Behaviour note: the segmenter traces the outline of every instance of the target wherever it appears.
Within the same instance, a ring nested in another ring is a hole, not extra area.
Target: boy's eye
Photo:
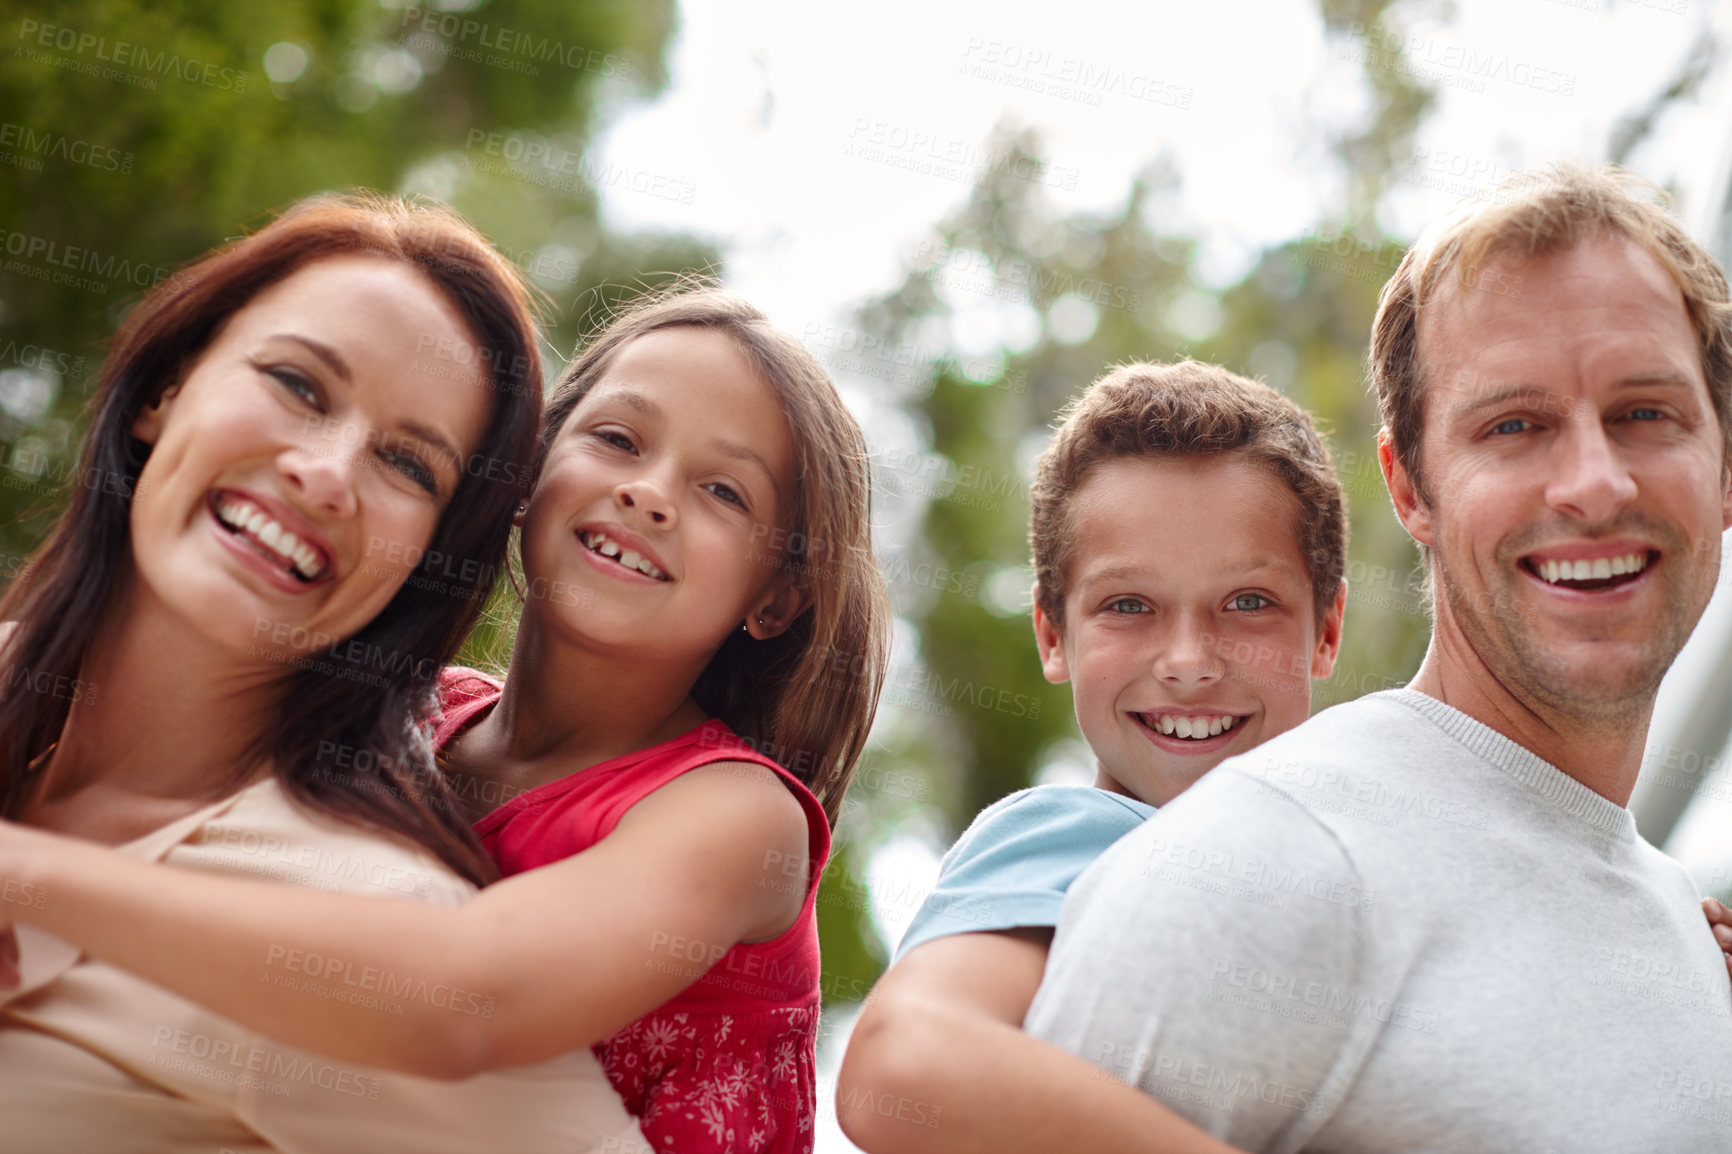
[[[1126,597],[1115,600],[1106,605],[1110,613],[1131,615],[1144,613],[1148,609],[1139,599]]]
[[[746,500],[733,488],[724,482],[713,482],[704,486],[706,490],[723,500],[744,508]]]
[[[1235,596],[1230,603],[1230,607],[1236,611],[1255,611],[1268,607],[1274,603],[1268,598],[1259,593],[1242,593]]]

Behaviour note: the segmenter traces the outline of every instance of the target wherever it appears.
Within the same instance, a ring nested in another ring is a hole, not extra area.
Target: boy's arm
[[[891,968],[874,989],[852,1035],[837,1082],[837,1118],[848,1137],[871,1154],[992,1154],[1067,1150],[1233,1154],[1234,1150],[1147,1096],[1075,1056],[1023,1033],[1021,1023],[1041,981],[1052,933],[1048,928],[950,934],[919,946]]]
[[[281,1041],[338,1059],[435,1078],[461,1078],[489,1069],[533,1063],[601,1040],[690,986],[735,943],[764,936],[792,919],[804,897],[766,874],[766,864],[806,857],[807,821],[798,801],[766,768],[742,763],[721,763],[688,772],[633,806],[610,835],[585,853],[496,883],[456,910],[142,863],[109,849],[0,822],[0,883],[15,881],[47,896],[39,906],[0,905],[0,938],[15,916],[61,937],[88,953]],[[0,972],[12,986],[18,977],[0,945]],[[371,1008],[368,999],[392,1004],[386,1013]]]

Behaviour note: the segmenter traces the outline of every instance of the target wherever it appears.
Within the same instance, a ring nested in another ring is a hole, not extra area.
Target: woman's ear
[[[135,418],[131,427],[131,435],[138,440],[154,446],[158,441],[174,400],[181,388],[178,382],[165,390],[152,404],[140,411]]]
[[[811,597],[804,587],[791,581],[779,581],[748,613],[744,629],[757,640],[766,640],[780,635],[811,605]]]

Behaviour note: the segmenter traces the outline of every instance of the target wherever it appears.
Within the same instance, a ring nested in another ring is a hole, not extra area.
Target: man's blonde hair
[[[1664,192],[1649,181],[1612,165],[1594,168],[1565,164],[1513,174],[1485,202],[1466,202],[1409,250],[1382,292],[1371,338],[1370,375],[1395,457],[1409,475],[1421,497],[1428,500],[1419,452],[1423,425],[1426,370],[1418,349],[1419,313],[1452,273],[1458,288],[1519,294],[1520,282],[1489,285],[1485,276],[1487,262],[1501,256],[1530,257],[1567,250],[1590,239],[1621,236],[1650,254],[1678,284],[1697,339],[1709,396],[1723,436],[1723,457],[1732,444],[1732,315],[1726,279],[1717,261],[1681,227]]]

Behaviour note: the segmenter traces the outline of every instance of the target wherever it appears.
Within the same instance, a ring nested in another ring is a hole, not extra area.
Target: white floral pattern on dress
[[[655,1147],[689,1154],[811,1154],[816,1109],[815,1058],[818,1006],[729,1015],[686,1013],[645,1016],[594,1048],[612,1083]]]

